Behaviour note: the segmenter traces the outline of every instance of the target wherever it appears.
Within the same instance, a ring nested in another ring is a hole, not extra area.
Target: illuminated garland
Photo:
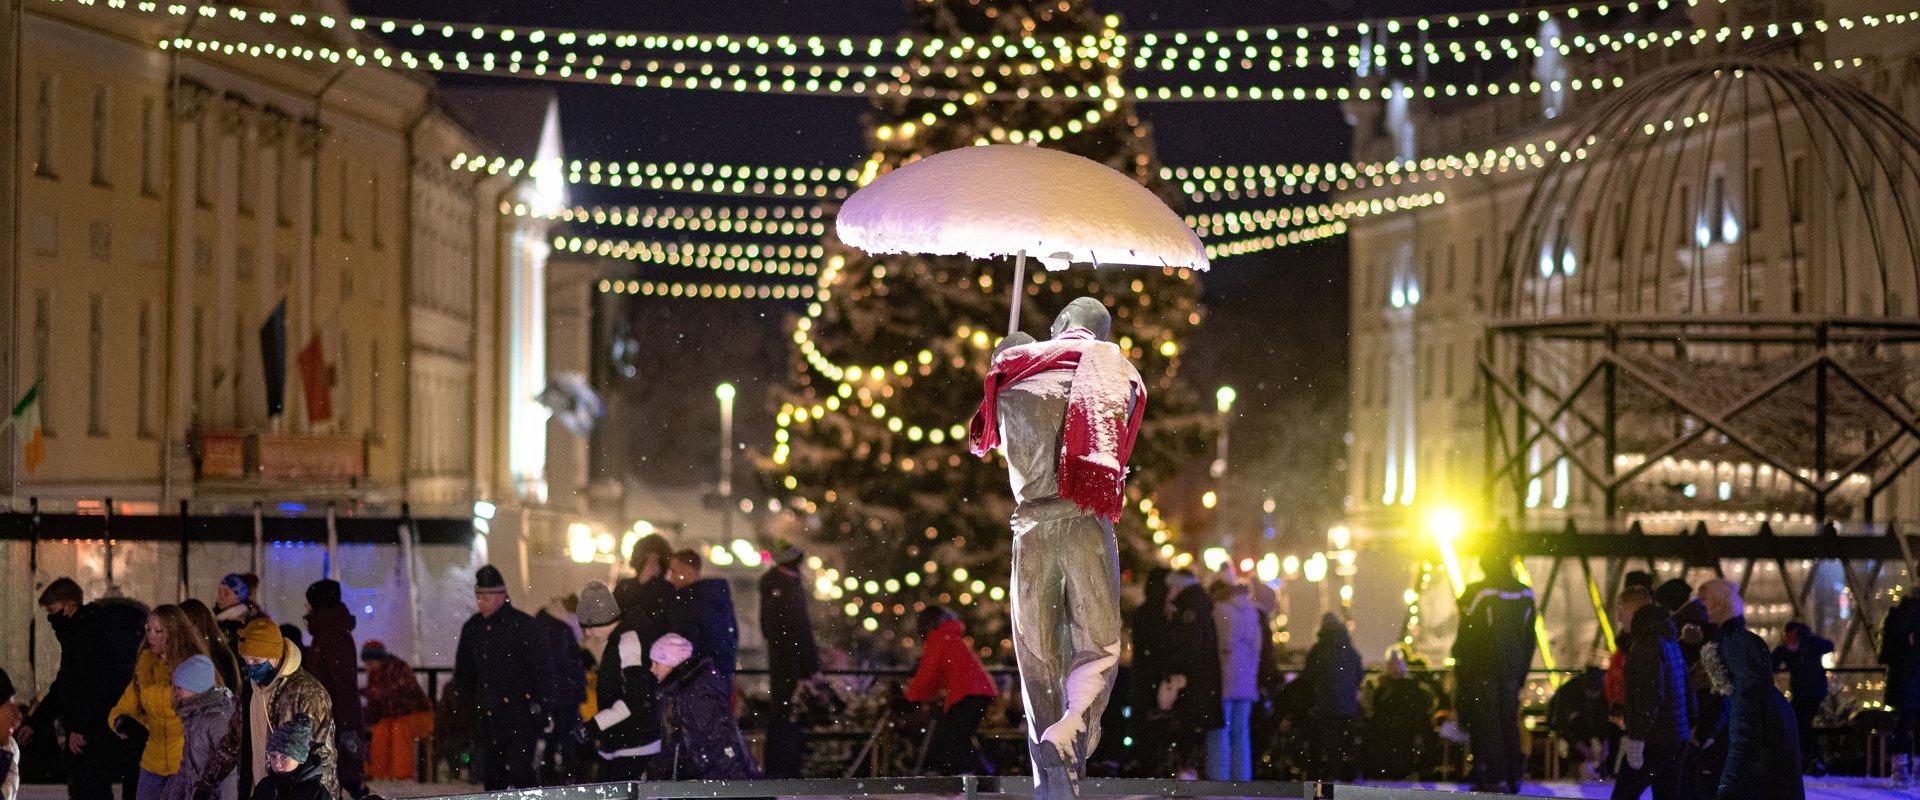
[[[730,207],[576,206],[552,212],[535,212],[527,204],[502,201],[500,210],[503,215],[580,223],[689,231],[820,237],[827,231],[821,207],[756,206],[752,207]]]
[[[1295,229],[1259,237],[1204,245],[1209,259],[1249,254],[1329,238],[1347,233],[1347,224],[1343,222],[1335,222],[1306,228]]]
[[[584,253],[645,263],[777,275],[814,276],[818,270],[817,264],[776,259],[817,258],[822,248],[819,244],[802,245],[784,244],[657,242],[569,237],[555,237],[551,245],[557,251]]]
[[[625,294],[692,299],[744,300],[800,300],[813,298],[815,290],[813,286],[802,284],[721,284],[624,280],[602,280],[599,284],[599,291],[604,294]]]

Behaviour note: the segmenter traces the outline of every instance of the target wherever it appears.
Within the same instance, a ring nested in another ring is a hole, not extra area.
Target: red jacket
[[[1625,665],[1627,648],[1623,644],[1611,653],[1605,677],[1604,692],[1610,711],[1617,713],[1624,708],[1626,701],[1626,670]]]
[[[938,626],[927,636],[919,666],[903,691],[906,697],[911,702],[926,702],[944,690],[946,697],[943,708],[949,709],[966,696],[997,696],[997,688],[990,675],[965,638],[963,625],[958,619],[949,619]]]

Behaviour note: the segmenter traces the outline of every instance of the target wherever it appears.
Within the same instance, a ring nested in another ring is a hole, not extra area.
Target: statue
[[[1036,799],[1076,798],[1087,758],[1099,742],[1099,721],[1115,681],[1121,650],[1118,562],[1113,527],[1124,505],[1125,468],[1144,412],[1145,390],[1140,376],[1117,346],[1105,340],[1112,322],[1108,310],[1091,297],[1074,299],[1053,322],[1050,340],[1039,342],[1017,332],[1001,344],[985,382],[985,395],[971,426],[971,449],[980,456],[1003,445],[1016,507],[1012,519],[1012,630],[1025,704]]]

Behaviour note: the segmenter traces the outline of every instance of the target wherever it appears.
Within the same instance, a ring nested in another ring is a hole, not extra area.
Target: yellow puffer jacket
[[[108,715],[108,723],[110,727],[121,717],[128,717],[147,729],[148,739],[140,761],[141,769],[159,776],[171,776],[178,771],[182,759],[183,737],[182,725],[173,706],[172,670],[161,657],[143,648],[139,654],[133,679]]]

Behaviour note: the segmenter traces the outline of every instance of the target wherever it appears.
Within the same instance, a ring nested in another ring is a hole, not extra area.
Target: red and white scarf
[[[972,453],[983,456],[1000,446],[1000,431],[997,416],[997,397],[1001,390],[1041,373],[1065,369],[1075,370],[1067,395],[1067,408],[1058,475],[1060,496],[1105,519],[1117,521],[1124,506],[1124,471],[1143,419],[1146,396],[1143,381],[1115,344],[1098,339],[1085,328],[1070,328],[1050,340],[1008,348],[996,356],[985,379],[983,399],[969,426]]]

